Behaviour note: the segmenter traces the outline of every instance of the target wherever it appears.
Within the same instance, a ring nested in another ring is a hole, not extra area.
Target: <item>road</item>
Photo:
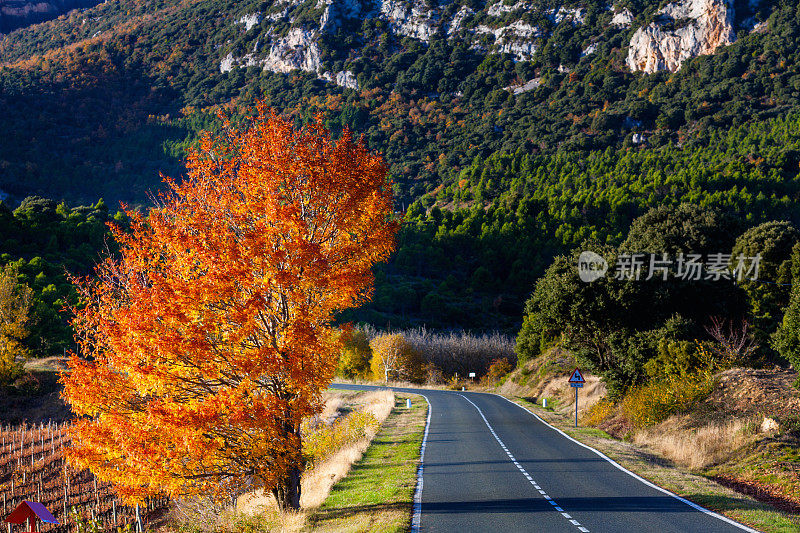
[[[589,532],[680,532],[729,533],[754,530],[695,507],[629,473],[597,452],[572,440],[519,406],[501,397],[489,394],[421,389],[393,388],[397,391],[425,395],[430,405],[430,416],[424,451],[420,514],[416,514],[415,523],[422,532]],[[349,385],[333,385],[337,388],[362,390],[379,387]]]

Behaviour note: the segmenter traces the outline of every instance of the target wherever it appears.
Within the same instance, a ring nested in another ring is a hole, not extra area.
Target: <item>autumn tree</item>
[[[32,303],[32,291],[27,285],[19,283],[17,269],[12,265],[6,265],[6,267],[0,270],[0,383],[9,382],[23,373],[21,361],[28,357],[28,350],[23,342],[29,333],[30,317],[30,311]]]
[[[394,379],[417,382],[422,380],[424,361],[421,354],[400,334],[382,334],[372,339],[370,346],[372,350],[372,358],[370,365],[373,375],[377,379],[383,378],[385,382]]]
[[[88,467],[101,479],[112,482],[130,501],[161,491],[173,496],[212,495],[221,500],[243,487],[271,491],[282,509],[299,507],[302,464],[301,420],[319,410],[322,392],[333,378],[337,337],[331,325],[333,312],[361,304],[370,297],[373,281],[371,266],[390,257],[398,224],[392,220],[391,188],[382,159],[345,131],[336,142],[319,121],[298,129],[260,104],[255,115],[237,127],[226,119],[219,134],[205,133],[188,160],[188,178],[181,183],[166,179],[167,189],[147,217],[130,210],[131,231],[113,230],[120,247],[119,257],[99,264],[96,279],[77,282],[85,303],[73,320],[82,355],[71,357],[70,372],[63,375],[64,394],[77,416],[71,458],[75,464]]]
[[[366,334],[362,331],[349,328],[342,332],[340,339],[342,343],[342,350],[338,357],[336,374],[347,379],[365,378],[369,371],[372,352]]]

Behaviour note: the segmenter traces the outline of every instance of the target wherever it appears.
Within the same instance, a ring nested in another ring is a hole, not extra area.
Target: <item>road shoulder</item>
[[[800,532],[800,516],[779,511],[766,504],[722,486],[707,478],[692,474],[671,464],[666,460],[650,453],[630,443],[614,439],[600,430],[592,428],[574,428],[572,420],[561,414],[542,408],[527,400],[512,396],[503,396],[538,416],[574,439],[599,451],[630,471],[651,482],[688,500],[738,522],[767,533]]]
[[[415,488],[417,483],[417,472],[428,407],[424,398],[419,395],[396,393],[396,404],[393,412],[385,422],[360,461],[354,464],[349,474],[333,487],[330,494],[321,507],[308,518],[309,530],[318,531],[338,531],[359,532],[380,531],[389,533],[407,531],[411,523]],[[406,398],[411,399],[411,409],[406,409]]]

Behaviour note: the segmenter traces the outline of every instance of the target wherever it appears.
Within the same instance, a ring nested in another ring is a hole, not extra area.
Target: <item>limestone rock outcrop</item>
[[[426,42],[438,31],[439,18],[437,13],[429,8],[424,0],[415,0],[410,3],[404,0],[382,0],[380,8],[381,17],[388,20],[393,31],[398,34],[419,39]]]
[[[662,70],[677,71],[687,59],[701,55],[713,53],[718,47],[733,43],[735,39],[733,20],[734,12],[731,0],[679,0],[666,6],[658,12],[659,18],[654,22],[643,28],[639,28],[633,35],[628,50],[627,66],[633,71],[642,71],[650,73]]]

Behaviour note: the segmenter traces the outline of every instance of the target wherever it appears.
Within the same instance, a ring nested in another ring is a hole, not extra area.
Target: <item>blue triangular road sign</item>
[[[581,371],[577,368],[576,367],[568,381],[571,383],[585,383],[585,380],[582,375]]]

